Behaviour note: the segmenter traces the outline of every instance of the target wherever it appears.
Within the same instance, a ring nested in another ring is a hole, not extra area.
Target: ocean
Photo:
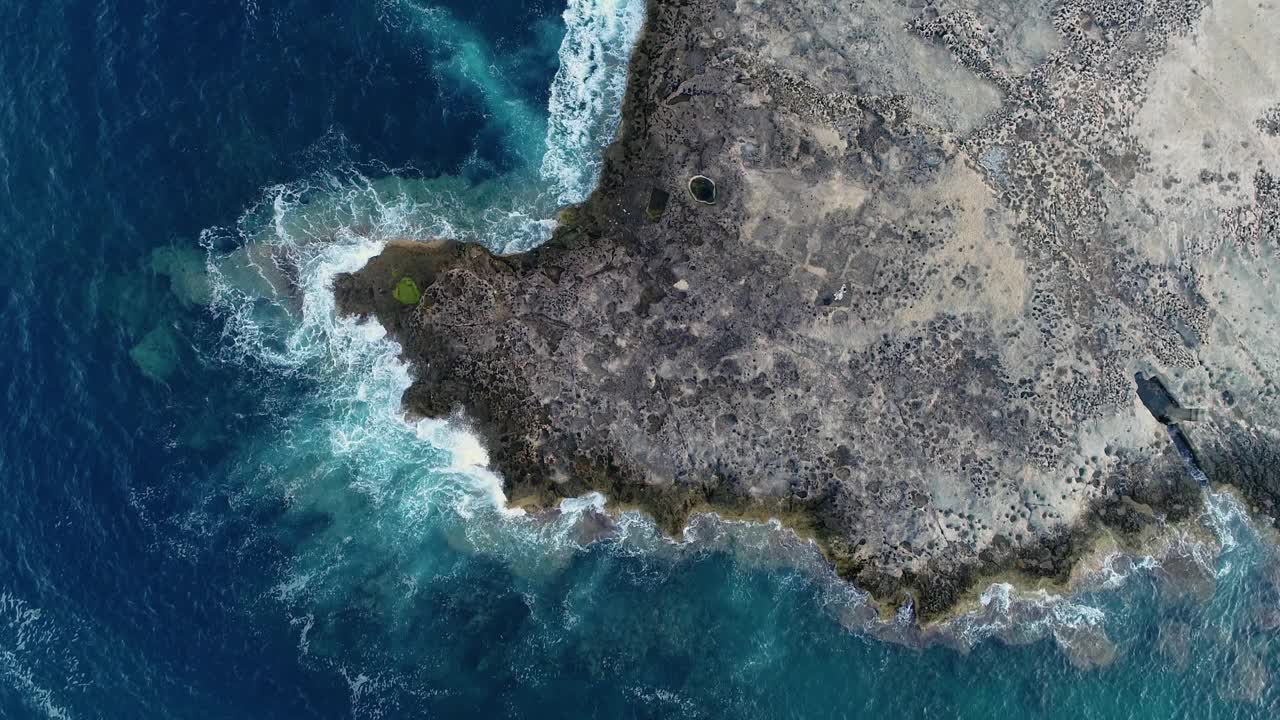
[[[642,22],[644,0],[0,0],[0,226],[9,258],[0,267],[0,374],[7,385],[0,462],[0,718],[858,718],[869,717],[1268,718],[1280,715],[1280,563],[1275,546],[1224,492],[1208,497],[1205,522],[1213,533],[1176,535],[1158,557],[1112,553],[1071,596],[994,584],[981,593],[977,610],[924,634],[905,618],[877,619],[860,591],[836,580],[813,548],[779,527],[697,518],[679,543],[663,538],[644,517],[624,513],[617,537],[587,543],[582,522],[608,501],[596,495],[567,501],[554,518],[509,511],[481,444],[450,421],[406,422],[398,406],[409,372],[380,328],[335,318],[328,284],[337,273],[357,269],[390,238],[467,237],[507,252],[532,247],[549,236],[558,207],[586,197],[617,122],[628,54]]]

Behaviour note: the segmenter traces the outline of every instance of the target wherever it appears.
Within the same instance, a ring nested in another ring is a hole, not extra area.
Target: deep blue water
[[[503,514],[480,447],[446,423],[405,424],[395,410],[406,372],[378,331],[333,320],[323,288],[335,271],[355,268],[388,237],[468,236],[508,249],[538,241],[559,201],[582,196],[610,123],[639,1],[157,0],[0,0],[0,232],[9,255],[0,266],[0,374],[6,384],[0,459],[0,718],[693,717],[1274,717],[1280,710],[1280,636],[1261,619],[1280,599],[1280,564],[1222,496],[1212,502],[1230,517],[1209,523],[1233,538],[1218,555],[1188,541],[1173,552],[1207,551],[1208,594],[1192,599],[1166,568],[1128,569],[1126,581],[1067,599],[989,596],[988,613],[956,624],[952,639],[923,647],[896,624],[867,620],[856,592],[832,580],[812,553],[775,530],[701,522],[686,545],[664,543],[642,519],[627,518],[624,538],[583,547],[573,540],[583,501],[552,523]],[[607,58],[579,80],[555,85],[561,65],[587,56],[594,38]],[[1104,635],[1117,656],[1107,668],[1078,668],[1082,651]],[[295,269],[297,290],[284,288],[273,262]],[[1169,646],[1185,636],[1185,657]]]

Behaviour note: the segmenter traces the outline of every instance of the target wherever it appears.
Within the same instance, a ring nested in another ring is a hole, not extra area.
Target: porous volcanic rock
[[[377,318],[399,338],[416,374],[404,405],[423,417],[462,413],[485,440],[512,502],[547,507],[558,498],[600,489],[614,505],[644,508],[666,531],[678,534],[692,512],[711,509],[739,517],[774,516],[818,541],[839,572],[888,604],[913,599],[919,618],[938,617],[983,578],[1000,574],[1063,579],[1098,527],[1134,534],[1197,513],[1201,494],[1164,428],[1138,398],[1135,375],[1158,377],[1178,407],[1197,408],[1176,417],[1211,482],[1236,484],[1255,508],[1275,513],[1280,501],[1280,290],[1280,139],[1273,130],[1280,93],[1280,15],[1275,0],[1030,0],[862,0],[653,0],[632,61],[621,129],[592,198],[566,211],[552,241],[529,253],[503,257],[460,241],[392,242],[367,267],[334,283],[341,312]],[[715,182],[715,204],[698,203],[687,187],[700,174]],[[404,276],[421,289],[421,302],[405,305],[392,294]]]

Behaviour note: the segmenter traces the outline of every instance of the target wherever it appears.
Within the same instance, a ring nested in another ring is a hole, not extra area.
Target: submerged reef
[[[375,318],[399,339],[415,373],[403,403],[414,416],[462,416],[484,440],[512,503],[535,508],[598,489],[616,506],[642,508],[673,535],[702,510],[743,518],[775,517],[817,543],[838,572],[888,607],[910,603],[919,620],[940,619],[992,577],[1065,581],[1101,532],[1136,542],[1165,524],[1194,518],[1203,500],[1192,466],[1213,484],[1233,484],[1255,509],[1276,518],[1280,501],[1280,138],[1272,131],[1280,87],[1280,10],[1275,5],[1187,0],[942,1],[833,4],[824,0],[650,0],[645,31],[633,52],[620,132],[590,200],[564,211],[552,241],[529,252],[501,257],[475,243],[393,241],[364,268],[333,283],[340,313]]]

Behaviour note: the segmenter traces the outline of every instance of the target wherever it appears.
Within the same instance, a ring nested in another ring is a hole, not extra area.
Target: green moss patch
[[[393,296],[396,300],[405,305],[414,305],[418,304],[421,298],[421,293],[417,285],[411,277],[405,276],[400,279],[393,291]]]

